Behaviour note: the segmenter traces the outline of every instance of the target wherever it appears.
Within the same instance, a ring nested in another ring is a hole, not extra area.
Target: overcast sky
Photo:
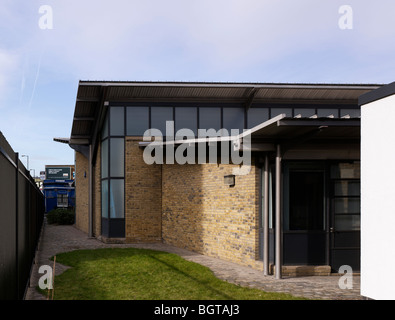
[[[242,0],[146,0],[142,1],[124,0],[1,0],[0,9],[0,129],[15,151],[29,156],[29,166],[37,176],[47,164],[74,164],[74,153],[67,145],[53,142],[53,137],[70,137],[78,80],[185,81],[197,81],[305,83],[351,83],[386,84],[395,81],[395,1],[391,0]],[[344,4],[353,11],[338,11]],[[21,159],[26,166],[26,157]]]

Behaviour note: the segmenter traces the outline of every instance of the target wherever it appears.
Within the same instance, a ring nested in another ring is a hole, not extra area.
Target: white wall
[[[362,106],[361,119],[361,295],[374,299],[383,300],[395,299],[395,95],[393,95]]]

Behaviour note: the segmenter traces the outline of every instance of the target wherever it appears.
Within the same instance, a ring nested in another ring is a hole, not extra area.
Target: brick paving
[[[360,294],[360,275],[353,276],[353,289],[340,289],[338,284],[339,280],[339,276],[320,276],[286,277],[280,280],[274,279],[274,276],[264,276],[262,272],[230,262],[207,256],[165,244],[161,243],[149,244],[106,244],[94,238],[88,238],[86,234],[77,229],[73,226],[59,226],[44,224],[43,230],[32,271],[30,284],[26,293],[25,300],[44,300],[47,298],[35,290],[39,278],[42,274],[38,274],[38,268],[42,265],[53,265],[53,261],[49,261],[51,257],[59,253],[80,249],[89,249],[115,247],[128,247],[143,248],[164,251],[177,254],[186,259],[206,266],[210,268],[218,278],[243,286],[261,289],[270,292],[282,292],[311,299],[340,300],[361,300],[364,298]],[[68,268],[57,263],[55,266],[55,276],[61,273]]]

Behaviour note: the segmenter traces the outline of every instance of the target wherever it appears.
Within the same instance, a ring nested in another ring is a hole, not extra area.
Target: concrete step
[[[303,276],[327,276],[331,275],[331,267],[327,265],[313,266],[305,265],[301,265],[303,266],[282,266],[282,275],[285,276],[290,276],[294,277]],[[271,264],[271,273],[275,275],[275,266]]]

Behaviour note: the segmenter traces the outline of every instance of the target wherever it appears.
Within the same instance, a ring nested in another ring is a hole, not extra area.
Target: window
[[[110,110],[110,135],[113,136],[124,136],[124,108],[122,107],[111,107]]]
[[[287,118],[288,117],[292,117],[292,108],[271,108],[271,118],[272,118],[281,114],[285,114]]]
[[[104,218],[108,218],[108,180],[102,180],[101,185],[101,205],[102,217]]]
[[[247,122],[248,122],[247,126],[249,129],[254,127],[268,120],[269,118],[269,109],[267,108],[250,108],[247,113]]]
[[[334,226],[336,231],[351,231],[360,230],[360,165],[359,161],[354,163],[341,163],[331,166],[331,176],[333,187],[334,197],[333,201],[334,219]]]
[[[341,109],[340,112],[340,117],[350,116],[350,118],[359,118],[361,115],[361,110],[359,109]]]
[[[221,128],[221,108],[217,107],[209,108],[205,108],[201,107],[203,108],[199,108],[199,129],[207,129],[205,130],[213,129],[218,132]]]
[[[110,106],[107,116],[103,125],[101,149],[101,199],[102,235],[111,238],[125,236],[124,191],[124,180],[125,154],[124,150],[125,146],[125,107]],[[143,129],[133,126],[139,117],[140,121],[144,112],[148,115],[143,109],[137,109],[136,113],[130,112],[128,107],[127,112],[128,121],[132,116],[132,120],[128,122],[127,128],[131,126],[132,131]],[[105,135],[106,126],[109,126],[109,133]]]
[[[224,129],[228,130],[228,134],[231,135],[232,131],[230,130],[239,130],[239,133],[242,133],[244,128],[244,108],[223,108],[223,125]]]
[[[295,108],[294,111],[294,117],[296,117],[300,115],[300,117],[304,118],[308,118],[316,114],[315,109],[301,108]]]
[[[124,138],[111,138],[109,139],[110,143],[110,176],[113,177],[123,177],[124,175]]]
[[[108,139],[102,141],[101,150],[101,174],[102,178],[107,178],[108,176]]]
[[[68,207],[68,195],[67,193],[65,194],[58,194],[57,197],[57,207],[61,208],[61,207],[65,208],[63,207]]]
[[[122,179],[111,179],[110,182],[110,218],[124,218],[124,180]]]
[[[126,135],[131,136],[143,136],[145,132],[145,131],[149,129],[149,107],[127,107],[126,111],[127,125]]]
[[[196,137],[197,133],[197,108],[193,107],[178,107],[176,108],[175,109],[175,134],[178,130],[183,129],[189,129],[193,131]]]
[[[174,121],[173,116],[173,108],[171,107],[152,107],[151,110],[151,128],[160,130],[161,132],[163,137],[167,136],[166,135],[166,121]]]
[[[317,112],[317,116],[320,117],[329,117],[338,118],[339,109],[318,109]]]

